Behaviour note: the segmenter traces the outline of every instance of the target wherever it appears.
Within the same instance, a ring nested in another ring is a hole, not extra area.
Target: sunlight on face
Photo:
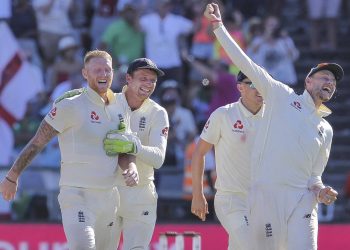
[[[134,95],[143,100],[147,99],[154,91],[156,86],[157,80],[157,75],[155,71],[148,69],[139,69],[135,71],[130,75],[129,73],[127,76],[128,88],[130,88]]]
[[[318,72],[317,72],[308,78],[306,88],[312,97],[315,103],[318,104],[321,102],[325,102],[329,101],[332,97],[336,89],[336,80],[332,72],[331,72],[327,70],[322,70]]]
[[[90,88],[91,88],[100,95],[104,95],[111,86],[113,78],[113,73],[112,62],[109,60],[105,58],[101,57],[95,57],[90,59],[90,60],[85,66],[83,70],[83,75],[84,77],[87,81]]]

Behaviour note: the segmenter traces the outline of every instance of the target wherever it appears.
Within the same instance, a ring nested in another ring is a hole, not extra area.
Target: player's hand
[[[126,185],[131,187],[136,186],[139,182],[139,177],[136,165],[133,163],[129,163],[129,168],[123,171],[122,176],[123,174]]]
[[[141,145],[139,138],[134,134],[132,133],[120,133],[119,130],[112,130],[107,133],[106,137],[103,142],[104,144],[104,151],[105,149],[107,155],[110,156],[114,156],[120,153],[137,154],[138,150],[138,149]]]
[[[191,213],[195,215],[201,219],[203,221],[207,220],[206,219],[206,215],[209,214],[208,208],[208,204],[204,195],[202,194],[200,195],[193,195],[191,207]]]
[[[0,193],[2,193],[2,197],[6,200],[8,201],[13,200],[17,191],[18,185],[17,178],[16,180],[14,179],[12,180],[11,178],[7,177],[2,180],[0,184]],[[8,178],[10,179],[7,179]]]
[[[320,190],[318,200],[320,200],[318,201],[327,205],[329,205],[334,202],[337,198],[338,192],[331,187],[329,186],[326,187]]]
[[[204,14],[204,15],[209,21],[214,22],[221,22],[222,20],[218,4],[214,3],[210,3],[212,4],[207,4]]]

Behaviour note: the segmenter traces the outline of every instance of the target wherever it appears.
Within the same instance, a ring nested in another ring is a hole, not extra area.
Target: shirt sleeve
[[[271,100],[272,96],[277,96],[281,93],[290,93],[294,91],[286,85],[276,80],[264,69],[249,58],[245,53],[233,39],[223,25],[222,25],[214,30],[214,32],[218,40],[232,61],[234,61],[236,66],[252,81],[258,90],[265,99]]]
[[[152,166],[157,169],[161,167],[164,161],[167,144],[167,139],[169,128],[169,122],[168,115],[164,108],[156,112],[154,119],[153,119],[149,137],[149,145],[141,145],[140,150],[137,155],[143,162]]]
[[[220,128],[221,128],[220,124],[222,124],[221,117],[222,117],[223,109],[219,108],[213,112],[210,116],[205,125],[200,136],[200,138],[209,143],[215,145],[217,144],[220,138],[221,133]]]
[[[54,103],[52,108],[49,112],[45,117],[45,121],[49,124],[56,130],[60,133],[61,133],[69,128],[70,128],[76,124],[77,115],[75,113],[75,107],[71,100],[65,99],[64,99],[56,103]]]
[[[332,140],[333,136],[333,131],[330,125],[329,125],[327,129],[325,134],[326,134],[325,142],[320,149],[319,154],[315,163],[313,166],[312,170],[312,174],[308,182],[308,187],[309,189],[313,189],[315,187],[323,188],[325,187],[322,181],[322,175],[327,164],[329,158],[331,147]]]

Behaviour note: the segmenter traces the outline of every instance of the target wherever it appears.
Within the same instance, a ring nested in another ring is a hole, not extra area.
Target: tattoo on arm
[[[50,125],[44,120],[43,120],[40,125],[35,135],[25,147],[21,152],[19,156],[14,163],[11,169],[13,171],[19,175],[30,163],[33,159],[46,145],[52,138],[58,134],[58,131],[57,131]]]

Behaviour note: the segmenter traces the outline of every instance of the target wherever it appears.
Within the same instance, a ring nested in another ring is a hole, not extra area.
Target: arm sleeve
[[[222,123],[221,118],[221,114],[224,112],[223,108],[219,108],[213,112],[210,116],[205,125],[200,136],[201,139],[211,144],[216,145],[220,138],[221,133],[220,128],[221,128],[220,124]]]
[[[54,103],[52,108],[49,112],[44,118],[47,123],[60,133],[61,133],[71,127],[76,123],[77,116],[75,111],[75,107],[71,101],[67,99],[63,99],[63,100],[57,103]]]
[[[312,169],[312,174],[308,182],[308,188],[311,190],[317,188],[321,188],[321,189],[325,187],[323,183],[321,178],[328,161],[330,153],[333,134],[333,130],[332,129],[329,125],[326,134],[325,143],[323,143],[318,156],[314,165]]]
[[[218,40],[232,61],[234,61],[236,66],[253,82],[258,90],[265,99],[271,99],[271,95],[277,96],[281,93],[290,93],[294,91],[286,85],[272,78],[265,69],[264,69],[251,60],[233,39],[229,34],[226,29],[222,24],[221,26],[215,29],[214,32]]]
[[[161,109],[155,114],[155,118],[153,120],[151,130],[150,129],[149,145],[141,145],[140,149],[137,155],[143,162],[152,166],[157,169],[161,167],[164,161],[167,144],[167,140],[169,125],[168,115],[165,109]]]

